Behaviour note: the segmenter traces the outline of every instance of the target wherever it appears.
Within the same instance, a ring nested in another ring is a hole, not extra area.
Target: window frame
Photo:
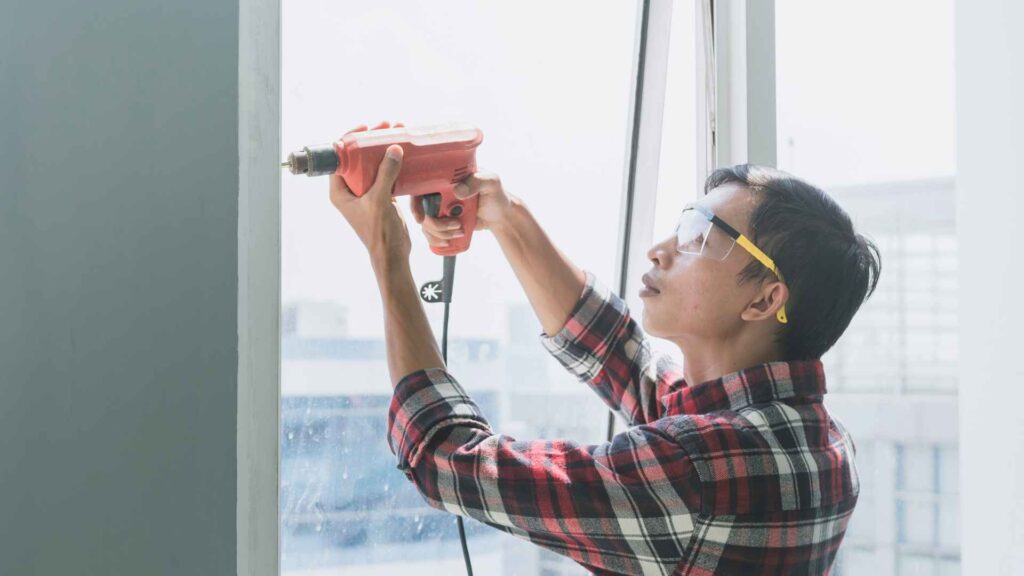
[[[281,0],[241,0],[239,19],[239,69],[238,370],[236,544],[237,573],[241,575],[276,576],[280,574],[279,496],[280,482],[280,365],[281,205],[279,162],[281,155]],[[646,251],[653,235],[673,5],[672,0],[639,0],[629,121],[631,129],[625,169],[615,276],[611,283],[623,295],[635,287],[647,266]],[[743,140],[751,158],[763,161],[761,150],[770,143],[774,165],[774,69],[750,75],[740,90],[747,93],[742,122],[732,108],[718,114],[717,122],[732,126],[730,133]],[[768,33],[746,24],[774,13],[774,0],[766,0],[743,19],[731,18],[716,28],[718,39],[742,38],[744,45],[760,48],[748,53],[772,61],[774,54],[774,31]],[[697,129],[714,125],[705,117],[707,89],[704,66],[697,64]],[[724,61],[717,67],[718,95],[725,97],[732,75],[746,59]],[[700,42],[711,0],[693,3],[697,15],[695,37]],[[701,141],[697,145],[698,167],[706,167],[707,132],[700,129]],[[758,114],[768,110],[773,113],[769,124]],[[614,418],[609,416],[609,434],[614,434]],[[698,168],[697,181],[702,183],[706,173]],[[722,156],[717,163],[733,160]],[[703,54],[698,44],[698,63]]]

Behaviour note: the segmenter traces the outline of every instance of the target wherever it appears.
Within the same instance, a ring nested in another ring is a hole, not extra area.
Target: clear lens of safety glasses
[[[682,254],[698,255],[718,260],[724,260],[729,254],[735,245],[735,240],[716,226],[703,214],[691,208],[687,208],[681,213],[676,229],[677,251]]]

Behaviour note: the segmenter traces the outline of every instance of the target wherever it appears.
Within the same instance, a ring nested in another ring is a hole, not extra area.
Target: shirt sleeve
[[[667,574],[680,560],[692,529],[691,509],[699,507],[699,480],[692,464],[666,430],[667,421],[630,428],[606,443],[587,445],[564,439],[519,441],[510,436],[493,433],[479,409],[448,371],[433,368],[420,370],[403,378],[396,387],[388,415],[388,443],[397,457],[398,466],[432,507],[472,518],[576,560],[586,567],[630,574]]]
[[[659,400],[667,392],[683,383],[682,367],[671,355],[653,350],[649,339],[631,315],[624,300],[613,293],[588,270],[584,270],[587,284],[563,327],[554,335],[540,334],[541,343],[568,371],[590,386],[606,404],[631,426],[655,421],[664,415],[664,407]]]

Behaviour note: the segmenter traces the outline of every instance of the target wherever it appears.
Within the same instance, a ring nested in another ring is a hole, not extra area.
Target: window
[[[697,126],[696,41],[693,33],[697,25],[696,8],[690,3],[677,3],[673,6],[670,44],[668,57],[660,155],[652,237],[638,240],[645,243],[645,249],[673,234],[680,213],[685,205],[699,198],[704,193],[698,182],[697,147],[703,142]],[[681,365],[683,358],[678,346],[668,340],[648,335],[653,349],[659,353],[671,355]],[[624,296],[628,306],[638,318],[643,305],[636,290],[631,290]],[[644,257],[644,271],[649,270],[654,265]]]
[[[417,126],[454,120],[474,122],[485,134],[477,155],[479,170],[497,172],[509,191],[525,200],[558,247],[580,265],[611,284],[618,237],[636,23],[637,3],[542,2],[434,4],[406,1],[383,4],[300,0],[283,4],[282,63],[282,144],[285,151],[335,139],[356,125],[388,120]],[[280,529],[282,571],[286,574],[321,574],[342,569],[345,574],[454,574],[464,569],[454,516],[429,507],[399,470],[385,440],[385,421],[390,394],[378,290],[361,243],[327,199],[327,180],[284,175],[282,179],[282,360]],[[449,323],[448,362],[452,374],[468,389],[496,430],[521,438],[566,437],[593,443],[604,439],[607,411],[601,401],[550,358],[537,340],[542,328],[491,233],[475,232],[470,250],[459,256]],[[469,519],[465,523],[474,570],[482,575],[582,574],[576,563]],[[413,240],[412,268],[417,284],[441,278],[442,259],[431,253],[408,209],[408,198],[399,199]],[[441,335],[443,305],[425,305],[438,339]],[[328,58],[340,43],[345,58]]]
[[[835,347],[823,357],[830,391],[825,404],[850,430],[856,444],[862,492],[837,561],[837,574],[942,575],[959,573],[957,458],[957,251],[954,186],[955,166],[953,67],[953,9],[951,1],[826,3],[807,0],[776,2],[778,166],[827,189],[850,214],[859,230],[878,243],[884,266],[876,293],[862,308]]]

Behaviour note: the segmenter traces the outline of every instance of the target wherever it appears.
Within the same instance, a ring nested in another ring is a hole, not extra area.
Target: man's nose
[[[653,245],[648,251],[647,256],[656,266],[663,267],[668,267],[671,263],[671,259],[675,252],[675,244],[673,236]]]

